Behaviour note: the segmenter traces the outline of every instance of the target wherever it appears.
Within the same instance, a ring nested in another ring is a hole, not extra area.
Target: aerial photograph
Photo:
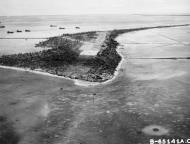
[[[190,144],[190,0],[0,0],[0,144]]]

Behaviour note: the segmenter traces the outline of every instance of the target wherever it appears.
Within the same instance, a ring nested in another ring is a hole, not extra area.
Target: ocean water
[[[40,38],[46,38],[48,37],[60,35],[64,33],[73,33],[89,31],[102,30],[107,30],[127,28],[133,28],[147,26],[167,25],[170,24],[185,24],[190,23],[190,16],[163,16],[141,15],[80,15],[76,16],[66,15],[61,16],[14,16],[0,17],[1,26],[5,24],[6,28],[0,29],[0,55],[18,53],[30,52],[42,50],[38,48],[35,48],[35,44],[43,40]],[[16,30],[20,30],[24,31],[26,28],[32,31],[27,33],[28,32],[17,33]],[[14,34],[7,34],[7,31],[14,31]],[[13,38],[23,38],[22,40],[14,39]],[[50,25],[55,25],[58,27],[50,27]],[[59,27],[64,27],[65,29],[60,30]],[[76,26],[80,27],[80,29],[75,29]],[[12,39],[3,39],[5,38],[10,38]],[[26,42],[25,38],[28,38]],[[29,38],[36,38],[32,39]]]
[[[116,39],[120,44],[118,51],[123,57],[120,69],[118,69],[118,74],[113,81],[105,84],[89,88],[75,85],[72,81],[68,80],[39,75],[27,72],[20,72],[4,69],[0,70],[0,79],[1,83],[0,87],[1,99],[0,101],[1,115],[6,114],[14,124],[16,133],[18,131],[22,138],[20,143],[38,143],[39,138],[45,131],[52,130],[50,134],[59,135],[55,139],[57,143],[65,143],[72,138],[73,142],[80,143],[107,143],[111,144],[116,143],[120,144],[133,143],[138,143],[147,144],[150,137],[156,137],[161,133],[163,138],[169,139],[172,138],[189,138],[190,134],[189,119],[190,121],[190,99],[189,95],[190,91],[190,61],[184,59],[180,60],[162,59],[134,59],[137,58],[152,58],[175,57],[183,57],[190,56],[189,48],[190,26],[186,27],[181,27],[147,30],[124,34],[121,35]],[[57,28],[49,28],[50,24],[62,25],[52,16],[52,21],[26,18],[25,24],[22,17],[16,26],[16,18],[12,23],[10,18],[8,26],[8,19],[3,20],[9,28],[17,29],[22,22],[20,29],[25,28],[31,29],[32,33],[27,33],[28,36],[48,36],[44,33],[55,35],[66,32],[75,32],[93,30],[101,30],[117,28],[124,28],[173,24],[180,24],[189,23],[189,17],[156,17],[140,16],[133,19],[128,16],[121,18],[104,19],[95,21],[95,18],[89,18],[82,22],[73,18],[73,21],[66,25],[66,20],[62,20],[67,30],[57,30]],[[1,40],[1,45],[6,48],[3,53],[10,53],[11,49],[17,52],[26,50],[26,45],[32,45],[40,39],[36,39],[32,41],[23,39],[24,40],[15,40],[4,40],[4,45]],[[53,123],[47,128],[44,119],[48,118],[52,123],[51,114],[54,116]],[[69,127],[64,130],[60,129],[60,125],[69,126],[74,123],[76,127]],[[16,35],[6,35],[4,32],[8,27],[4,30],[1,30],[2,35],[12,37]],[[80,31],[74,28],[76,25],[81,27]],[[72,130],[70,137],[64,134],[69,132]],[[38,132],[34,134],[34,128],[38,128]],[[21,33],[22,37],[27,35]],[[158,127],[158,131],[153,130]],[[9,44],[10,50],[7,49]],[[92,98],[95,93],[97,95]]]

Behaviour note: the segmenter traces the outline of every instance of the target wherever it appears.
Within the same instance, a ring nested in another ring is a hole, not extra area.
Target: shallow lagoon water
[[[36,52],[41,51],[45,49],[49,49],[47,48],[43,48],[35,47],[35,44],[40,43],[38,42],[45,40],[43,39],[0,39],[0,46],[1,44],[0,51],[0,56],[3,55],[8,55],[12,54],[25,53]]]
[[[74,33],[90,31],[101,31],[117,29],[135,28],[137,27],[150,26],[175,24],[179,24],[190,23],[190,16],[159,16],[127,15],[92,15],[90,16],[86,15],[72,16],[66,15],[64,16],[20,16],[0,17],[1,24],[6,26],[6,28],[0,30],[0,38],[45,38],[60,35],[64,33]],[[13,40],[11,41],[0,39],[0,54],[11,54],[17,51],[15,48],[20,52],[20,50],[24,52],[28,52],[35,51],[34,45],[39,41],[37,40],[29,40],[27,45],[24,40]],[[7,34],[7,31],[13,31],[15,34]],[[31,32],[24,32],[25,28],[31,30]],[[60,30],[59,27],[65,27],[65,30]],[[22,30],[22,33],[17,33],[16,30]],[[58,26],[56,27],[50,27],[51,24]],[[80,27],[80,29],[75,29],[76,25]],[[11,48],[14,50],[10,53]],[[6,51],[5,46],[7,47],[7,53]],[[147,37],[148,39],[148,34]],[[139,41],[140,43],[140,38]]]
[[[98,85],[90,87],[75,85],[73,81],[26,72],[4,69],[0,69],[0,91],[1,95],[0,106],[0,115],[6,115],[13,124],[16,132],[22,137],[20,143],[41,144],[42,142],[50,144],[56,144],[60,143],[69,144],[87,143],[92,144],[139,144],[137,143],[145,144],[149,143],[151,137],[155,139],[189,138],[190,132],[189,125],[190,121],[190,99],[189,95],[190,91],[190,86],[189,82],[190,78],[190,61],[183,59],[174,60],[168,59],[140,59],[141,58],[166,57],[173,56],[177,57],[188,56],[188,51],[179,53],[180,49],[189,49],[182,43],[189,43],[189,34],[184,34],[187,30],[183,27],[176,29],[170,28],[162,29],[148,30],[125,34],[118,37],[117,40],[120,44],[118,51],[123,55],[123,62],[116,78],[112,81],[104,85]],[[158,33],[166,32],[168,37],[177,39],[180,30],[180,43],[159,36]],[[145,42],[149,44],[137,44],[128,42],[128,38],[133,41],[138,42]],[[164,44],[159,42],[169,43],[165,50]],[[156,132],[151,133],[156,127]],[[154,51],[150,50],[153,45]],[[179,46],[173,48],[173,45]],[[139,59],[134,59],[138,56]]]

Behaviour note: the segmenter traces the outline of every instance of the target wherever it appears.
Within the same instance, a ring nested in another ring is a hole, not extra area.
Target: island
[[[51,37],[46,40],[36,44],[36,47],[44,47],[44,50],[39,52],[19,54],[8,55],[4,55],[0,57],[0,65],[7,66],[23,68],[23,69],[27,68],[32,70],[44,72],[73,79],[77,79],[92,82],[103,82],[113,78],[116,69],[122,58],[117,52],[117,48],[119,44],[115,39],[120,34],[129,32],[149,29],[158,28],[162,28],[182,26],[187,26],[188,24],[183,25],[169,25],[165,26],[145,27],[130,29],[125,29],[106,31],[97,31],[85,32],[73,34],[62,34],[61,36]],[[89,42],[96,45],[96,44],[99,41],[98,47],[99,51],[94,55],[81,55],[82,50],[81,49],[82,46]],[[100,36],[104,35],[104,39],[100,41]]]

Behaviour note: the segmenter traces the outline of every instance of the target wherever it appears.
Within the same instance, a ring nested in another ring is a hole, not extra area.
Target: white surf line
[[[89,86],[95,86],[101,84],[105,84],[111,81],[113,79],[103,82],[92,82],[81,80],[76,79],[72,79],[68,77],[60,76],[48,73],[49,72],[45,72],[38,70],[32,70],[28,68],[22,68],[16,67],[6,66],[0,65],[0,68],[13,70],[27,72],[38,74],[42,75],[47,76],[53,77],[60,78],[68,80],[72,80],[73,81],[75,85],[88,87]]]
[[[69,77],[60,76],[52,74],[45,72],[34,70],[32,70],[28,68],[24,69],[26,68],[13,67],[0,65],[0,68],[9,69],[21,71],[25,71],[37,74],[46,75],[44,76],[49,76],[53,77],[60,78],[68,80],[70,80],[74,81],[74,84],[78,86],[82,86],[87,87],[91,86],[104,85],[109,83],[116,79],[117,75],[118,76],[120,68],[121,68],[121,66],[124,61],[124,56],[118,51],[118,47],[117,46],[116,50],[121,57],[121,60],[116,69],[114,73],[113,79],[112,77],[111,79],[104,82],[93,82],[81,80],[68,78]],[[168,28],[170,28],[169,26]]]
[[[119,47],[122,45],[118,45],[116,49],[117,53],[121,56],[121,60],[117,66],[117,67],[112,78],[103,82],[93,82],[75,79],[74,82],[75,85],[87,87],[92,86],[103,85],[108,84],[115,80],[119,73],[119,71],[121,68],[121,66],[124,61],[124,57],[119,51]]]
[[[122,54],[118,51],[119,49],[117,46],[117,53],[121,56],[121,60],[118,65],[114,73],[114,76],[110,79],[104,82],[92,82],[81,80],[74,80],[75,84],[75,85],[89,87],[87,86],[92,86],[103,85],[108,84],[115,80],[119,73],[119,69],[120,70],[122,65],[124,61],[124,58]]]
[[[75,85],[80,86],[87,87],[92,86],[103,85],[108,84],[114,80],[116,79],[114,78],[116,78],[118,74],[122,64],[124,60],[124,59],[121,53],[119,53],[118,48],[118,46],[116,49],[117,53],[121,56],[121,60],[116,69],[114,73],[114,76],[110,79],[106,81],[102,82],[93,82],[82,80],[69,78],[69,77],[60,76],[53,74],[47,73],[49,72],[45,72],[42,70],[32,70],[28,68],[22,68],[16,67],[6,66],[0,65],[0,68],[7,69],[16,70],[18,71],[29,72],[42,75],[53,77],[60,78],[68,80],[72,80],[73,81]]]
[[[28,68],[22,68],[16,67],[6,66],[0,65],[0,68],[7,69],[15,70],[18,71],[29,72],[42,75],[49,76],[53,77],[66,79],[69,80],[73,80],[73,79],[62,76],[60,76],[52,74],[38,70],[32,70]]]
[[[73,79],[68,77],[60,76],[53,74],[51,74],[47,72],[45,72],[41,70],[32,70],[28,68],[22,68],[16,67],[6,66],[0,65],[0,68],[7,69],[16,70],[18,71],[29,72],[42,75],[53,77],[60,78],[68,80],[72,80],[73,81],[75,85],[80,86],[88,87],[91,86],[104,85],[109,83],[113,81],[117,76],[119,72],[119,70],[121,66],[124,59],[122,55],[117,51],[120,55],[122,58],[120,62],[117,67],[115,72],[113,78],[111,78],[111,79],[104,82],[92,82],[83,80]]]

